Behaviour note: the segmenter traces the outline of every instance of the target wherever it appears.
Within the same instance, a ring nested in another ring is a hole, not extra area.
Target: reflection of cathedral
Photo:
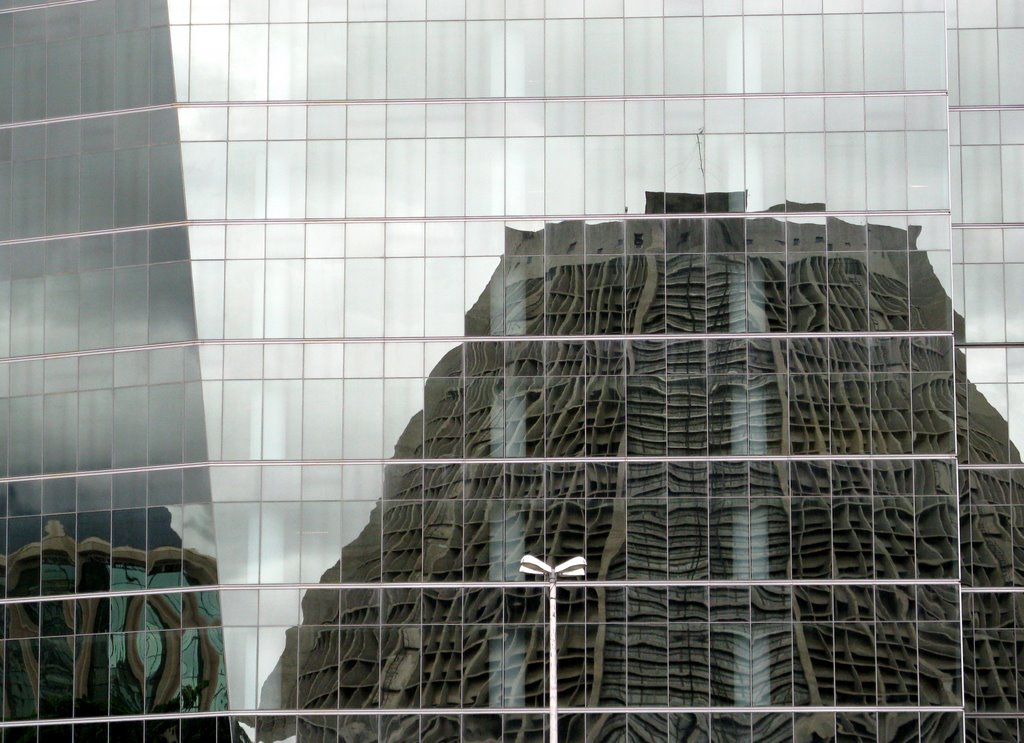
[[[773,219],[680,219],[551,224],[542,232],[506,231],[506,257],[467,319],[467,334],[529,336],[529,340],[467,342],[449,352],[429,375],[423,414],[414,416],[396,446],[396,458],[545,459],[515,463],[391,464],[386,469],[384,499],[323,583],[383,583],[385,587],[308,592],[303,602],[304,623],[290,631],[285,652],[264,687],[264,696],[304,709],[537,708],[545,705],[543,596],[536,588],[386,588],[388,583],[512,580],[518,555],[587,556],[590,580],[623,581],[622,586],[566,591],[559,628],[561,702],[571,708],[819,706],[959,706],[960,691],[953,399],[953,353],[949,334],[907,335],[904,331],[949,331],[952,315],[945,292],[916,242],[919,230]],[[854,714],[829,722],[812,715],[764,717],[755,740],[789,740],[795,724],[814,740],[836,728],[859,739],[903,739],[902,722],[886,733]],[[635,740],[700,739],[701,715],[654,715],[629,726]],[[542,719],[529,718],[511,732],[500,717],[466,715],[462,730],[477,725],[480,740],[539,740]],[[568,716],[569,739],[616,740],[624,718],[603,714]],[[957,716],[924,715],[920,734],[930,740],[959,739]],[[342,740],[362,740],[363,717],[340,717]],[[335,739],[330,724],[311,717],[305,730],[312,740]],[[789,334],[726,339],[712,334],[739,331]],[[267,726],[260,738],[280,739],[284,732]],[[432,713],[429,724],[444,727],[446,716]]]

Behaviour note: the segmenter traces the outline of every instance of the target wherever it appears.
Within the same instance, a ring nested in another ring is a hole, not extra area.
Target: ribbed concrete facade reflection
[[[625,582],[623,587],[568,591],[560,652],[561,702],[573,708],[935,705],[956,707],[961,697],[957,587],[956,488],[953,463],[947,459],[793,461],[758,461],[387,465],[383,499],[324,583],[438,583],[515,576],[515,556],[531,552],[587,555],[590,579]],[[831,234],[862,251],[837,260],[823,226],[801,225],[789,233],[792,242],[820,246],[785,263],[765,251],[786,242],[785,222],[757,219],[723,220],[706,222],[733,254],[705,259],[703,240],[690,240],[685,253],[666,255],[662,222],[554,223],[541,232],[508,231],[507,256],[466,322],[494,318],[493,297],[504,297],[506,318],[539,340],[462,344],[447,354],[427,378],[427,410],[413,419],[395,446],[397,457],[488,457],[499,442],[528,458],[764,454],[831,451],[868,454],[944,454],[952,448],[952,349],[949,337],[715,340],[613,340],[626,333],[687,329],[694,316],[749,318],[744,266],[779,279],[759,284],[761,308],[840,327],[852,314],[877,328],[942,327],[951,321],[947,300],[928,263],[906,260],[919,248],[899,229],[875,230],[879,258],[868,269],[864,228],[831,219]],[[304,624],[294,629],[261,695],[274,706],[320,709],[348,708],[543,707],[545,675],[542,593],[537,589],[466,590],[438,588],[312,590],[303,600]],[[606,714],[569,717],[572,733],[592,740],[612,740],[625,732]],[[758,727],[758,739],[791,739],[793,720],[787,715]],[[807,396],[792,377],[825,382],[820,416]],[[669,221],[668,234],[703,236],[703,220]],[[671,716],[662,713],[632,735],[658,740]],[[959,737],[955,716],[930,731],[938,740]],[[526,741],[542,734],[542,715],[510,737]],[[320,718],[297,728],[309,736],[336,735]],[[750,580],[802,580],[795,586],[746,586]],[[613,336],[605,340],[540,340],[576,334]],[[672,725],[707,724],[703,717],[673,715]],[[487,739],[501,738],[501,718],[493,719]],[[835,578],[871,581],[866,585],[835,586]],[[873,584],[877,579],[914,581],[917,585]],[[340,717],[338,733],[351,735],[350,721]],[[910,312],[911,285],[923,297]],[[836,297],[836,310],[811,298]]]

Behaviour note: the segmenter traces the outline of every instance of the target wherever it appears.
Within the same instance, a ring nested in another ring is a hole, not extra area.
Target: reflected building
[[[343,587],[310,591],[262,696],[286,708],[293,699],[300,709],[423,709],[467,708],[543,707],[546,699],[543,593],[524,584],[522,588],[460,590],[446,585],[514,577],[522,553],[587,556],[590,580],[622,582],[623,588],[567,589],[560,626],[560,702],[578,712],[566,717],[570,737],[615,741],[626,733],[622,719],[585,710],[648,707],[893,706],[956,707],[960,700],[955,467],[949,459],[954,437],[953,347],[948,335],[862,338],[851,333],[949,329],[950,301],[916,242],[921,229],[867,228],[836,219],[817,225],[773,218],[704,220],[682,216],[632,222],[552,223],[541,231],[506,230],[506,256],[466,318],[469,336],[494,335],[495,301],[502,301],[509,334],[534,340],[466,342],[448,352],[426,378],[425,408],[403,431],[368,524],[321,581]],[[926,714],[886,731],[887,715],[763,715],[751,729],[756,740],[830,739],[840,731],[867,739],[899,740],[912,729],[940,741],[960,739],[957,715]],[[708,716],[664,713],[629,728],[634,740],[708,734]],[[538,716],[512,730],[498,715],[471,717],[482,740],[542,740],[544,720]],[[341,715],[336,728],[319,717],[298,722],[309,740],[360,739],[365,717]],[[757,322],[760,338],[664,339],[658,335],[692,332]],[[399,460],[491,458],[495,449],[537,462],[404,464]],[[281,740],[286,731],[267,726],[259,740]],[[784,337],[832,330],[840,337]],[[669,194],[657,200],[685,202],[695,197]],[[834,452],[828,459],[792,456]]]

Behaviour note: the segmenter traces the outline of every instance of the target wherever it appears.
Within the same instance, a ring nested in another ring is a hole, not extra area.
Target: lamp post
[[[530,555],[523,555],[520,564],[520,573],[546,576],[548,585],[549,621],[549,743],[558,743],[557,724],[558,702],[557,696],[558,690],[556,612],[556,586],[558,577],[585,577],[586,559],[581,556],[574,557],[553,567]]]

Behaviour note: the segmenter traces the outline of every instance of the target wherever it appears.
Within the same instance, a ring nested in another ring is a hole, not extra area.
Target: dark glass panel
[[[784,579],[790,576],[790,556],[791,552],[790,539],[791,529],[789,521],[790,506],[787,498],[757,498],[750,501],[750,541],[751,577],[757,579]]]
[[[907,253],[884,251],[869,253],[869,264],[871,280],[871,295],[869,299],[869,312],[871,327],[878,329],[907,330],[909,323],[909,291]]]
[[[147,720],[145,724],[145,736],[143,740],[147,743],[162,743],[162,741],[180,739],[180,721],[175,719],[167,720]]]
[[[717,713],[711,715],[710,734],[710,743],[754,743],[751,727],[751,714],[733,714]]]
[[[669,625],[669,646],[668,661],[669,683],[669,703],[678,706],[703,706],[709,704],[710,684],[709,670],[710,658],[710,642],[709,625],[702,623],[676,624]]]
[[[827,298],[827,264],[823,250],[810,251],[800,246],[801,237],[793,237],[794,247],[787,257],[787,270],[789,321],[789,332],[819,333],[826,331],[828,326]]]
[[[956,574],[958,551],[956,517],[956,508],[951,497],[919,497],[915,499],[917,534],[916,546],[918,557],[917,563],[918,577],[951,577]]]
[[[741,332],[747,330],[747,314],[746,261],[742,255],[714,254],[707,255],[707,272],[706,285],[707,303],[707,332]]]
[[[59,594],[72,593],[75,585],[75,562],[76,520],[72,514],[46,517],[44,521],[42,541],[40,546],[41,552],[40,581],[42,594]]]
[[[912,498],[895,496],[876,498],[874,502],[874,544],[875,576],[880,579],[911,578],[915,577],[915,523],[914,504]]]
[[[92,723],[86,724],[77,724],[74,729],[74,740],[78,743],[108,743],[108,727],[106,723]]]
[[[85,230],[99,230],[114,227],[114,184],[115,174],[113,152],[83,152],[80,163],[81,182],[90,186],[81,190],[80,217],[80,229]]]
[[[531,624],[545,621],[547,605],[544,599],[544,589],[540,586],[504,589],[504,620],[506,624]]]
[[[114,511],[112,515],[112,587],[120,590],[143,589],[146,584],[147,559],[146,544],[146,509],[126,509]]]
[[[748,396],[748,380],[741,375],[708,375],[708,407],[709,453],[713,455],[734,454],[747,454],[750,441],[748,425],[750,410]]]
[[[503,718],[503,734],[502,743],[542,743],[544,739],[544,732],[547,722],[547,715],[508,715]]]
[[[924,713],[920,715],[920,735],[922,741],[938,741],[942,743],[952,743],[961,739],[964,734],[964,717],[957,713],[936,713]],[[974,740],[969,735],[967,739]]]
[[[382,569],[385,580],[421,580],[423,565],[423,502],[398,502],[386,504],[383,509],[382,541],[391,547],[383,553]]]
[[[713,622],[710,626],[711,642],[711,703],[716,706],[749,706],[751,702],[751,628],[749,624],[723,622],[717,623]]]
[[[587,415],[588,411],[585,406],[592,388],[587,384],[588,380],[584,377],[555,377],[546,380],[544,390],[546,455],[551,456],[578,456],[584,453]],[[602,391],[601,377],[594,380],[595,392],[599,397]]]
[[[952,300],[940,282],[937,272],[930,259],[933,254],[938,261],[946,258],[947,254],[942,252],[934,254],[915,251],[909,254],[909,277],[910,325],[912,330],[933,331],[950,331],[953,315]]]
[[[785,454],[784,448],[788,442],[788,438],[783,430],[783,408],[787,395],[786,386],[787,380],[785,375],[751,375],[747,382],[748,410],[747,432],[749,437],[748,448],[750,454]]]
[[[948,372],[920,373],[911,374],[914,437],[913,450],[917,453],[947,453],[954,450],[954,391],[952,375]]]
[[[785,255],[781,253],[747,256],[748,330],[752,332],[785,332],[788,327],[786,292],[786,270]]]
[[[763,586],[755,586],[751,589],[751,621],[756,622],[789,622],[793,613],[791,589],[787,587]]]
[[[462,501],[425,501],[423,509],[423,569],[424,579],[429,581],[462,580],[463,506]]]
[[[37,743],[38,740],[39,728],[35,726],[27,726],[23,727],[17,726],[12,726],[4,730],[4,742],[11,741],[14,743]]]
[[[445,715],[435,714],[421,719],[420,739],[424,743],[442,743],[446,741],[461,740],[463,724],[463,717],[455,715]]]
[[[669,720],[669,730],[670,740],[684,741],[696,743],[709,743],[709,716],[702,714],[690,714],[672,713]]]
[[[14,46],[14,118],[19,121],[39,119],[45,117],[46,65],[46,46],[38,43],[27,43]],[[37,18],[42,19],[38,14],[33,14]]]
[[[550,377],[568,377],[602,373],[606,368],[601,362],[602,355],[597,352],[597,345],[571,341],[552,341],[543,343],[544,357],[543,372]],[[513,344],[509,349],[518,347],[514,361],[516,369],[522,369],[521,374],[526,375],[542,372],[535,356],[540,347],[539,343]],[[510,353],[509,361],[513,360]]]
[[[148,298],[149,294],[148,271],[143,265],[114,269],[114,342],[119,345],[143,344],[149,341],[148,326],[149,319],[148,310]]]
[[[837,622],[857,621],[870,622],[875,619],[876,613],[872,589],[868,586],[837,586],[833,588],[834,615]]]
[[[17,640],[9,640],[4,643],[4,717],[6,721],[32,719],[37,715],[38,668],[39,639],[25,638]]]
[[[139,640],[144,634],[145,670],[145,707],[147,712],[176,712],[180,710],[182,692],[179,659],[181,651],[181,632],[175,628],[162,631],[147,631],[139,634]],[[189,689],[188,694],[195,694],[193,690]]]
[[[57,718],[70,717],[72,713],[73,673],[74,664],[73,639],[68,637],[41,638],[39,648],[39,675],[41,691],[39,714],[40,718]]]
[[[462,676],[462,705],[469,707],[494,707],[501,706],[506,690],[503,685],[502,629],[497,624],[467,624],[462,627],[461,638],[462,645],[458,654],[462,663],[460,672]]]
[[[878,661],[876,646],[875,628],[873,624],[860,622],[849,622],[835,624],[835,648],[836,700],[837,704],[874,705],[877,699],[876,665]]]
[[[877,670],[879,703],[890,705],[912,705],[918,702],[918,670],[917,645],[914,625],[907,622],[878,622],[876,626],[876,640],[879,666]]]
[[[504,260],[505,276],[504,310],[505,314],[505,334],[513,336],[520,335],[536,336],[544,333],[545,302],[544,281],[544,261],[542,257],[533,255],[517,255],[507,250],[508,257]]]
[[[665,266],[665,329],[668,333],[691,332],[704,332],[708,327],[707,318],[709,305],[718,309],[717,294],[715,303],[709,302],[711,268],[707,263],[705,256],[701,253],[693,255],[687,254],[667,256]]]
[[[639,743],[654,743],[667,740],[669,720],[669,714],[630,714],[628,720],[629,740]]]
[[[834,564],[835,576],[843,578],[868,578],[873,576],[874,567],[872,563],[873,548],[872,501],[870,497],[851,496],[845,497],[835,495],[832,502]]]
[[[181,584],[182,570],[182,543],[180,534],[174,529],[173,522],[180,518],[181,508],[172,506],[150,508],[147,512],[148,559],[147,572],[149,579],[147,584],[152,587],[162,586],[175,587]]]
[[[114,88],[116,60],[114,37],[110,34],[84,38],[82,44],[82,112],[94,112],[114,109]]]
[[[766,743],[792,743],[794,735],[794,724],[793,715],[774,713],[768,714],[752,715],[751,733],[753,740]]]
[[[828,318],[829,330],[833,332],[863,332],[868,330],[868,290],[869,278],[866,253],[833,252],[827,256],[828,296]]]
[[[431,377],[427,379],[424,395],[424,454],[432,458],[458,457],[463,455],[464,423],[464,397],[463,380],[458,378]]]
[[[913,741],[920,740],[919,733],[919,722],[918,715],[914,713],[883,712],[878,714],[877,723],[877,740],[887,743],[896,743],[896,741]]]
[[[668,606],[669,620],[673,621],[706,623],[709,619],[709,597],[708,588],[697,586],[691,587],[671,586],[668,590]]]
[[[44,637],[69,636],[75,634],[75,601],[44,601],[39,604],[39,634]]]
[[[967,717],[965,721],[966,739],[983,743],[994,743],[1007,740],[1016,740],[1018,732],[1018,721],[1013,718],[977,717]]]
[[[833,743],[836,738],[836,723],[834,713],[804,714],[794,714],[794,722],[793,739],[794,743]]]
[[[299,666],[297,670],[298,684],[298,703],[300,708],[334,708],[338,707],[339,677],[338,653],[341,646],[340,629],[328,627],[300,627],[298,642]]]
[[[667,524],[666,503],[665,498],[632,498],[627,501],[627,574],[629,578],[663,579],[667,576],[668,560]]]
[[[750,579],[750,513],[747,498],[711,498],[709,516],[710,546],[710,571],[712,579]]]
[[[359,743],[376,743],[379,739],[378,735],[379,717],[372,715],[340,715],[338,719],[338,734],[344,740],[350,739]]]
[[[542,414],[545,396],[545,384],[543,377],[506,377],[504,432],[505,456],[535,456],[537,452],[543,450],[545,418]]]
[[[710,591],[710,618],[712,622],[740,622],[745,623],[750,621],[750,588],[746,586],[737,586],[733,587],[713,587]]]
[[[106,511],[78,513],[78,553],[77,582],[78,590],[83,592],[108,590],[110,583],[110,561],[111,555],[110,546],[111,526],[110,513]]]
[[[837,679],[835,662],[838,649],[835,645],[835,626],[830,623],[810,623],[804,622],[795,624],[793,628],[794,668],[794,703],[799,704],[821,705],[830,706],[835,704]]]
[[[158,263],[150,267],[149,278],[149,315],[150,319],[149,342],[165,342],[185,340],[196,337],[196,330],[194,317],[191,267],[186,262]]]
[[[7,519],[8,544],[6,568],[7,596],[14,597],[39,595],[40,587],[41,569],[40,556],[40,518],[36,516]]]
[[[339,664],[338,668],[339,704],[340,708],[371,708],[379,705],[379,674],[380,630],[376,628],[351,627],[339,634]]]
[[[595,692],[591,697],[598,705],[616,707],[623,706],[628,703],[627,688],[627,625],[616,622],[601,626],[603,633],[599,632],[595,626],[592,630],[596,635],[593,642],[595,673],[600,679],[600,685],[595,678]]]
[[[627,683],[629,691],[628,703],[632,705],[651,706],[665,705],[668,701],[667,675],[667,663],[669,655],[668,635],[666,626],[636,624],[628,627],[628,676]]]
[[[951,586],[943,585],[939,586],[919,586],[917,590],[918,609],[917,616],[918,621],[955,621],[961,617],[960,593]],[[966,622],[970,614],[965,605],[963,612]]]
[[[167,33],[162,29],[144,30],[130,31],[116,34],[116,54],[118,62],[115,75],[115,104],[120,108],[129,108],[147,105],[150,100],[149,84],[150,80],[150,34]]]
[[[504,455],[504,410],[505,406],[504,393],[504,379],[499,378],[467,379],[465,404],[466,410],[466,423],[465,444],[467,457],[495,457]],[[414,431],[409,445],[419,449],[421,445],[419,441],[418,431]],[[408,430],[404,437],[410,436]]]
[[[708,406],[708,394],[706,378],[698,376],[669,378],[667,393],[667,452],[669,456],[701,455],[708,453],[709,439]],[[724,396],[728,390],[723,387],[717,391]],[[721,437],[721,433],[716,433],[716,444]]]
[[[917,626],[918,638],[918,657],[920,693],[921,700],[960,700],[964,678],[959,670],[967,664],[961,665],[960,651],[961,647],[961,637],[955,622],[922,622]]]
[[[586,455],[597,457],[618,454],[625,427],[626,412],[624,382],[622,376],[591,376],[586,381],[585,399],[586,403],[585,425],[583,427],[586,432]],[[560,430],[549,427],[547,435],[557,441],[562,438]],[[555,395],[548,395],[549,404],[554,400]],[[558,451],[563,456],[569,451]],[[564,423],[571,426],[571,420]]]

